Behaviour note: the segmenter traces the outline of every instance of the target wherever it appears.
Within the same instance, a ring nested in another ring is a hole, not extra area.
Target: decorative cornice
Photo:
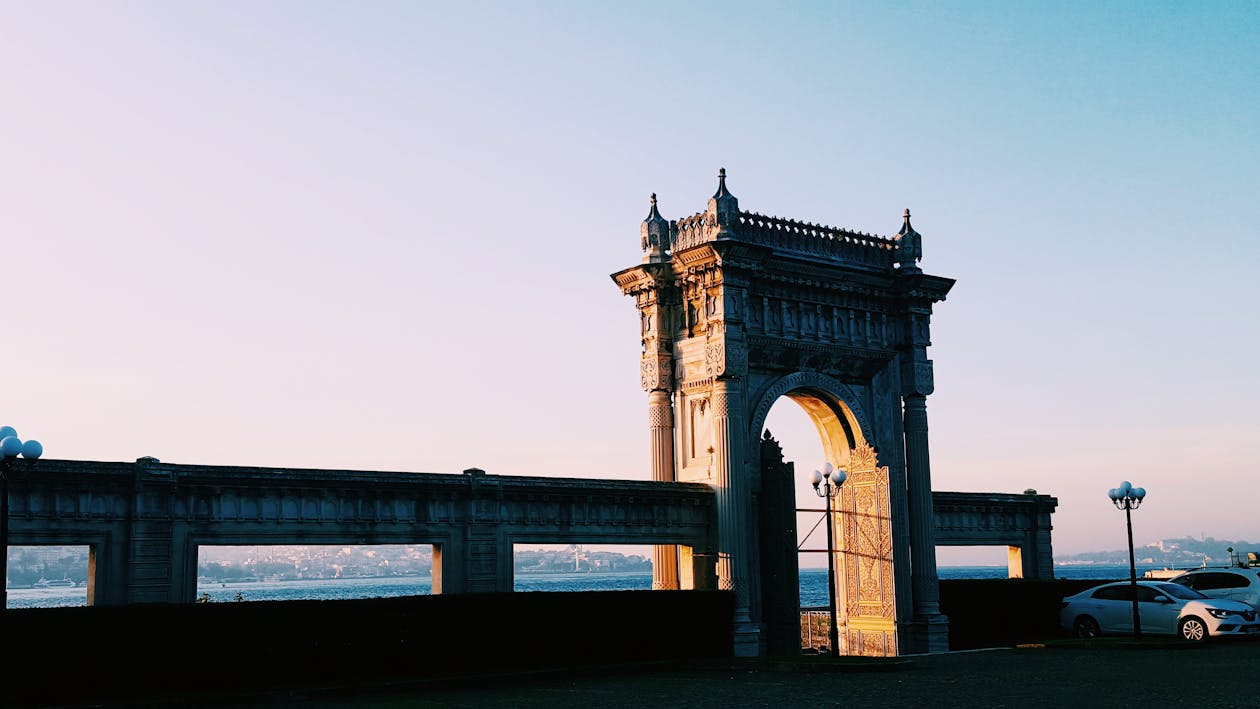
[[[628,268],[614,273],[610,276],[624,294],[629,295],[647,289],[655,289],[672,286],[675,282],[672,266],[668,263],[649,263]]]

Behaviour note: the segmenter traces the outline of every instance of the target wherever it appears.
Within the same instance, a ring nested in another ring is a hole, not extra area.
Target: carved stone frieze
[[[792,371],[813,370],[842,379],[865,380],[883,368],[897,354],[893,350],[880,347],[856,347],[825,344],[765,336],[749,336],[747,349],[749,366],[764,371]]]

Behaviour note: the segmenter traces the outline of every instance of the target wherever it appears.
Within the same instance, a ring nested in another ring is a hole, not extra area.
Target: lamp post
[[[8,521],[9,500],[8,489],[9,476],[13,459],[20,455],[29,459],[39,458],[43,452],[42,446],[38,441],[30,440],[24,442],[19,439],[15,430],[9,426],[0,426],[0,612],[7,610],[7,574],[9,526]]]
[[[847,476],[843,469],[833,469],[832,463],[826,462],[822,471],[816,470],[811,474],[811,483],[816,493],[826,500],[828,577],[829,621],[829,639],[831,654],[837,657],[839,647],[837,601],[835,597],[834,541],[833,524],[833,500]]]
[[[1134,635],[1135,639],[1141,639],[1141,625],[1138,600],[1133,538],[1131,518],[1131,511],[1140,507],[1146,493],[1145,489],[1140,487],[1133,487],[1129,481],[1123,481],[1120,487],[1109,490],[1108,496],[1116,507],[1125,511],[1127,531],[1130,568],[1130,578],[1132,593],[1132,608]]]

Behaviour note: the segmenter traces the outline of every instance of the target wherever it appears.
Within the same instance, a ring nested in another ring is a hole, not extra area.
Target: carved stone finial
[[[650,198],[650,208],[648,216],[641,225],[641,247],[645,254],[644,263],[659,263],[667,260],[667,253],[670,249],[670,224],[658,211],[656,193],[651,193]]]
[[[716,192],[710,200],[706,211],[708,217],[717,228],[716,238],[721,239],[734,237],[739,221],[739,211],[738,200],[728,189],[726,185],[726,168],[719,168],[719,184]]]
[[[724,167],[719,169],[719,186],[713,197],[714,199],[718,199],[723,196],[730,194],[726,186],[726,171]]]
[[[896,236],[898,242],[898,261],[900,273],[915,274],[923,272],[916,264],[922,257],[921,235],[916,232],[910,222],[910,211],[907,207],[903,212],[903,224]]]

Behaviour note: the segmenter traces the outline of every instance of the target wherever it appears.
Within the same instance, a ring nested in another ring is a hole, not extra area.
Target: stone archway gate
[[[717,493],[719,586],[735,591],[736,652],[748,655],[764,653],[756,502],[761,486],[758,446],[765,418],[774,402],[785,395],[799,402],[819,428],[828,458],[841,467],[861,463],[861,483],[842,492],[841,509],[867,509],[861,528],[839,521],[836,542],[847,560],[832,582],[846,609],[878,609],[880,617],[844,618],[848,626],[861,619],[868,629],[853,653],[898,654],[947,650],[947,620],[939,613],[926,405],[933,388],[932,363],[927,357],[930,312],[955,282],[920,270],[921,240],[906,209],[899,233],[886,237],[742,211],[721,170],[717,190],[703,212],[673,222],[662,217],[653,194],[649,214],[641,226],[642,263],[611,275],[624,294],[633,296],[641,317],[641,383],[648,392],[653,480],[709,483]],[[665,547],[656,550],[654,584],[662,589],[686,586],[675,550]],[[879,559],[861,576],[862,559]]]

